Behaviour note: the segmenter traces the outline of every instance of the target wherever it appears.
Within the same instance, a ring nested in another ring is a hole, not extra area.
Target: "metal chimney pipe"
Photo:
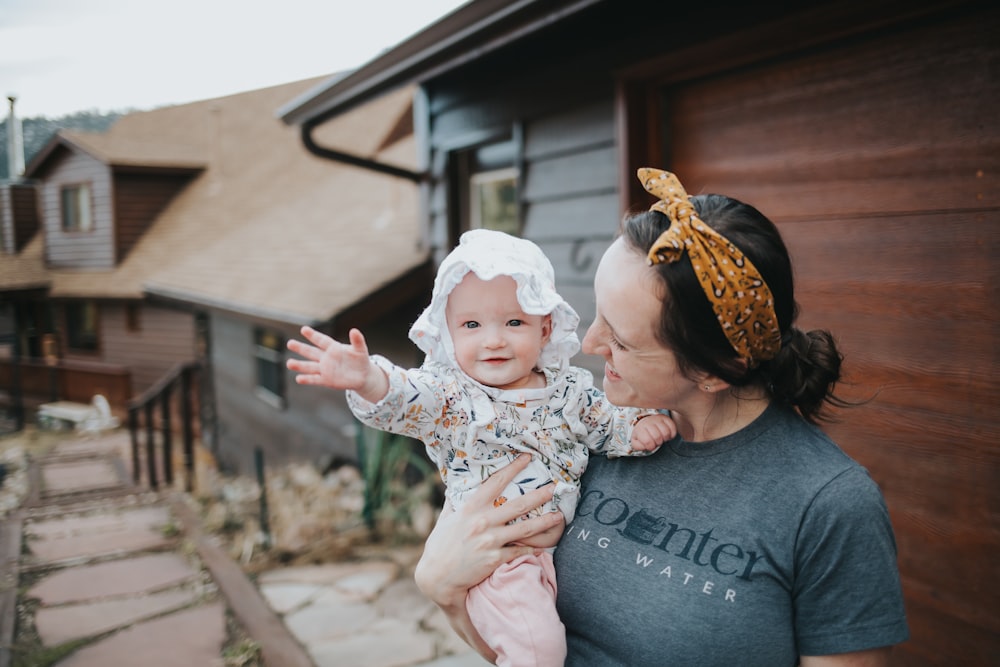
[[[20,179],[24,172],[25,167],[23,141],[23,130],[21,122],[15,114],[15,108],[16,96],[8,95],[9,111],[7,129],[8,179],[13,180]]]

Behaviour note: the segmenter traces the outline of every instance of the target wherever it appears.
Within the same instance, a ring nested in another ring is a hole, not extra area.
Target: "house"
[[[342,337],[350,326],[364,326],[373,349],[398,357],[417,354],[405,336],[416,309],[428,299],[431,275],[418,223],[419,191],[415,183],[318,159],[302,146],[298,133],[275,118],[276,108],[320,82],[312,79],[219,98],[125,115],[102,135],[62,131],[27,165],[25,178],[37,193],[38,234],[7,248],[0,262],[0,293],[13,316],[24,366],[45,366],[45,356],[58,371],[87,369],[124,374],[128,387],[107,395],[116,411],[160,380],[176,363],[198,361],[203,368],[199,385],[202,440],[225,469],[253,472],[254,449],[262,448],[267,462],[355,456],[354,421],[340,393],[296,386],[285,368],[286,343],[305,323]],[[323,141],[348,153],[406,167],[413,165],[412,90],[404,87],[324,127]],[[58,389],[61,398],[75,387],[63,378]]]
[[[894,652],[895,665],[988,664],[1000,653],[1000,593],[994,583],[1000,538],[1000,380],[997,293],[1000,187],[1000,76],[1000,9],[978,2],[691,3],[669,6],[626,0],[471,1],[345,77],[329,81],[282,107],[281,117],[309,137],[350,110],[406,84],[419,86],[415,117],[428,209],[423,220],[435,259],[451,248],[462,230],[480,224],[510,229],[538,242],[555,264],[558,284],[587,323],[593,315],[591,283],[597,260],[610,242],[623,212],[651,204],[634,174],[639,166],[675,170],[691,192],[722,192],[754,204],[780,226],[796,265],[801,327],[833,330],[846,354],[844,397],[861,402],[828,430],[872,474],[885,493],[896,533],[912,639]]]

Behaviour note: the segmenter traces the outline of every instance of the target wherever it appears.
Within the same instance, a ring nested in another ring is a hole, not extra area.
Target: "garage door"
[[[1000,227],[1000,62],[998,13],[981,10],[941,22],[901,25],[870,35],[667,89],[668,163],[691,192],[725,192],[755,205],[780,225],[796,268],[801,327],[831,329],[845,352],[847,379],[841,394],[864,405],[839,413],[843,421],[826,429],[850,454],[868,468],[885,493],[896,531],[912,638],[896,652],[895,664],[986,664],[1000,653],[1000,589],[996,582],[1000,527],[1000,389],[998,359],[998,231]]]

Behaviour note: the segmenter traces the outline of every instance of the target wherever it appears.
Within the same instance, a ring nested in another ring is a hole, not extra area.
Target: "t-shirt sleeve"
[[[908,634],[897,562],[897,551],[888,511],[878,487],[863,468],[853,466],[833,479],[819,491],[805,514],[798,536],[796,548],[796,576],[793,588],[796,636],[800,655],[828,655],[892,645],[907,640]]]

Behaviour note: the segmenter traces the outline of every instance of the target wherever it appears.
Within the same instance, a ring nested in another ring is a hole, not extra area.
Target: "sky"
[[[181,0],[0,0],[0,88],[3,118],[7,115],[9,95],[17,98],[15,109],[18,117],[56,117],[79,111],[110,111],[141,110],[207,99],[354,69],[464,4],[465,0]]]

